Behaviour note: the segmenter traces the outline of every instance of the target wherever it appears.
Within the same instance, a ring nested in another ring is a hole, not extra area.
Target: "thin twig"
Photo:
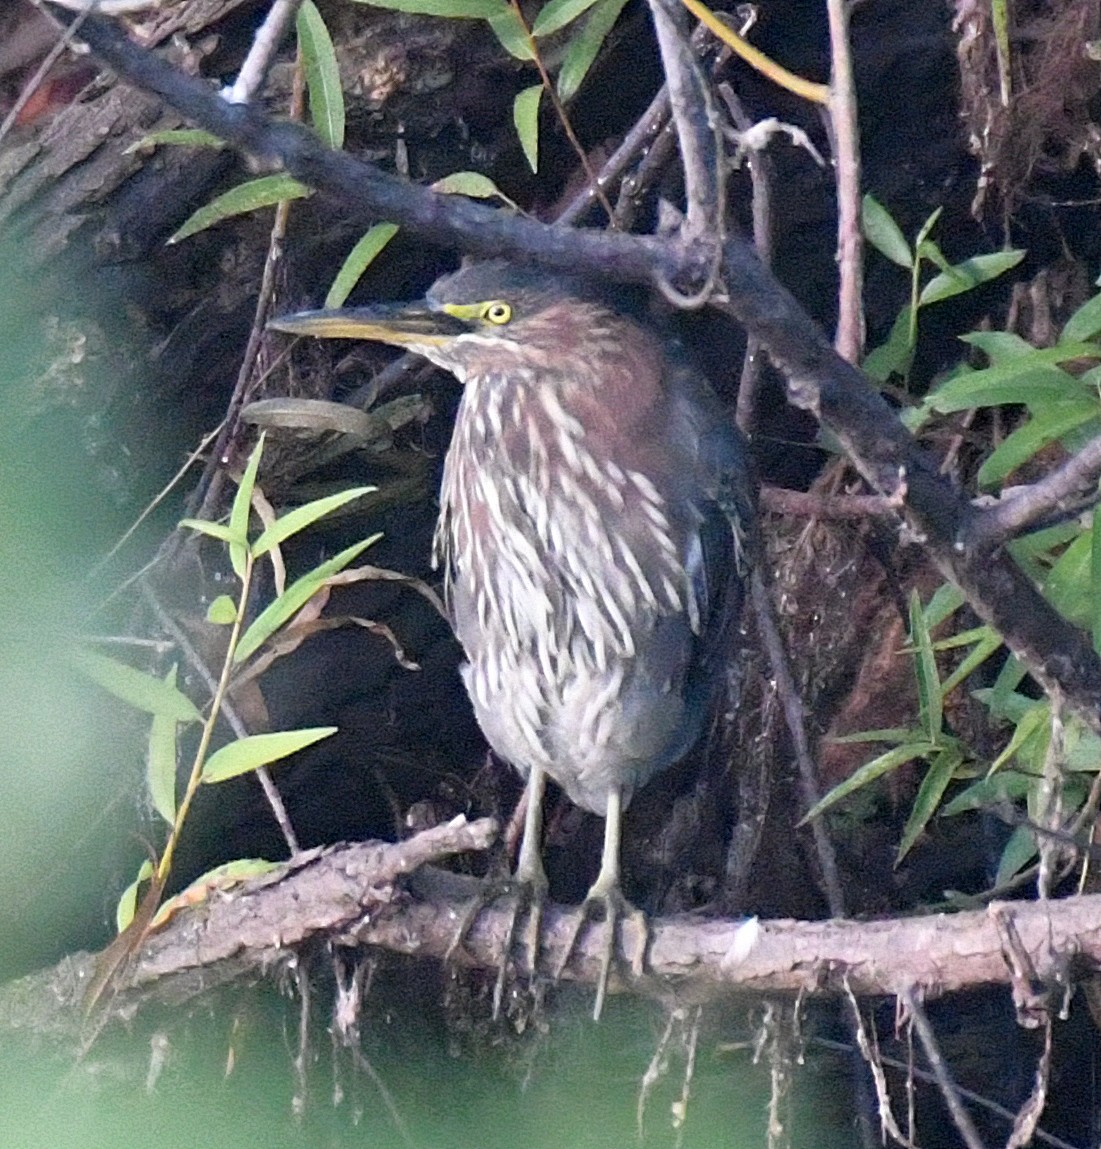
[[[934,1032],[922,1005],[913,989],[907,987],[899,995],[908,1012],[933,1074],[954,1124],[968,1149],[986,1149],[964,1104],[959,1089],[951,1075],[942,1055]]]
[[[831,70],[829,113],[836,174],[838,209],[838,244],[839,284],[838,321],[835,336],[835,348],[844,359],[856,364],[861,358],[864,340],[864,320],[862,291],[863,269],[863,242],[861,227],[859,132],[857,116],[856,93],[849,38],[849,0],[826,0],[830,34]]]
[[[260,27],[256,31],[252,44],[233,85],[223,95],[229,104],[250,104],[263,86],[267,73],[289,27],[295,17],[302,0],[275,0]]]

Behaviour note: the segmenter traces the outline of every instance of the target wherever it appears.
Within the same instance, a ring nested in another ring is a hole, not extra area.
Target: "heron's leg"
[[[517,923],[525,910],[530,910],[525,939],[532,975],[536,968],[543,906],[548,886],[540,854],[543,804],[547,774],[537,765],[529,773],[525,794],[526,806],[523,834],[517,868],[514,876],[508,881],[488,879],[478,894],[467,907],[447,955],[448,959],[462,945],[482,910],[500,896],[508,895],[511,903],[493,997],[493,1016],[498,1018],[506,984],[509,958],[517,935]]]
[[[631,971],[637,977],[641,977],[647,940],[646,916],[623,897],[620,887],[620,850],[622,807],[622,795],[619,788],[613,788],[609,794],[605,824],[604,840],[600,871],[575,917],[572,934],[555,973],[556,978],[560,976],[576,948],[582,927],[597,907],[602,908],[605,926],[605,941],[594,1006],[594,1020],[599,1020],[605,999],[611,966],[616,953],[618,926],[624,918],[632,922],[638,942],[631,956]]]

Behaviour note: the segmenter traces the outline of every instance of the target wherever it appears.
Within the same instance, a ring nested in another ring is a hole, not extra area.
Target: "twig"
[[[838,230],[839,298],[835,348],[844,359],[856,364],[861,357],[864,340],[864,321],[862,292],[863,270],[863,243],[861,227],[859,135],[855,85],[849,39],[848,0],[827,0],[831,58],[830,98],[828,106],[836,173],[838,208]]]
[[[1053,514],[1068,510],[1073,501],[1090,492],[1096,493],[1097,482],[1101,475],[1101,436],[1090,441],[1070,459],[1040,480],[1018,491],[1013,497],[979,512],[971,529],[971,536],[976,546],[984,550],[992,550],[1027,530],[1032,525]]]
[[[272,6],[260,27],[256,31],[252,44],[233,85],[223,95],[229,104],[248,104],[253,100],[263,85],[266,75],[288,29],[295,17],[302,0],[274,0]]]
[[[924,1009],[912,988],[906,988],[898,995],[909,1015],[955,1127],[969,1149],[986,1149],[969,1114],[964,1106],[960,1092],[947,1067]]]
[[[763,486],[759,493],[759,505],[765,510],[780,514],[819,519],[837,519],[897,517],[901,509],[898,501],[879,495],[832,495],[814,491],[802,492],[774,486]]]

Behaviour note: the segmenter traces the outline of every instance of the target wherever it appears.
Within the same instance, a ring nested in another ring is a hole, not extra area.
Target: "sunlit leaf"
[[[558,95],[563,102],[567,102],[575,95],[596,57],[607,35],[614,25],[627,0],[597,0],[587,16],[582,30],[571,38],[557,80]]]
[[[434,182],[431,186],[431,190],[444,194],[456,194],[474,198],[497,198],[515,210],[520,211],[519,206],[502,192],[493,181],[482,173],[471,171],[460,171],[452,174]]]
[[[1050,704],[1030,699],[1032,704],[1026,708],[1017,721],[1014,731],[1007,745],[991,764],[988,770],[988,775],[993,775],[1022,752],[1027,743],[1041,733],[1045,746],[1050,732]]]
[[[213,891],[224,891],[253,878],[261,877],[280,868],[280,863],[274,863],[262,858],[241,858],[224,863],[207,871],[195,879],[178,894],[163,903],[158,910],[152,922],[154,927],[160,927],[182,909],[204,903]]]
[[[331,309],[342,307],[366,269],[377,257],[398,232],[398,226],[384,221],[372,226],[355,245],[344,261],[326,297],[324,307]]]
[[[999,276],[1021,262],[1027,252],[1018,249],[979,255],[953,265],[949,272],[943,272],[932,279],[921,291],[919,302],[923,305],[939,302],[972,289]]]
[[[525,157],[533,172],[538,170],[539,107],[543,91],[543,84],[537,84],[521,91],[515,98],[513,108],[513,120]]]
[[[333,511],[378,489],[373,486],[362,486],[349,489],[306,503],[283,515],[270,527],[263,531],[252,546],[253,557],[259,559],[274,546],[278,545]]]
[[[211,133],[201,129],[167,129],[148,134],[126,148],[122,154],[127,155],[162,145],[204,147],[219,151],[227,146],[224,140]]]
[[[872,194],[866,194],[862,201],[862,216],[861,225],[864,236],[872,246],[892,262],[908,270],[911,268],[913,259],[909,245],[899,227],[885,207]]]
[[[167,242],[172,245],[227,219],[259,209],[273,206],[281,201],[303,198],[312,194],[311,189],[283,172],[254,179],[241,184],[224,193],[192,214]]]
[[[180,520],[179,527],[191,529],[227,543],[245,540],[238,540],[229,527],[225,524],[210,522],[206,520],[189,518]]]
[[[207,608],[206,617],[207,621],[217,625],[231,625],[235,622],[237,615],[237,605],[229,595],[220,595],[215,598]]]
[[[94,651],[79,647],[72,650],[70,656],[77,668],[89,678],[118,699],[144,712],[167,717],[180,722],[201,721],[202,716],[190,699],[172,684]]]
[[[336,56],[332,40],[322,17],[312,0],[303,0],[296,19],[296,30],[304,68],[309,99],[311,121],[320,138],[332,148],[339,149],[343,146],[345,127],[345,108]]]
[[[141,884],[151,878],[153,873],[152,863],[148,859],[142,862],[135,880],[128,885],[121,895],[116,907],[116,923],[117,929],[120,934],[130,925],[134,918],[137,906],[137,893]]]
[[[217,783],[255,770],[291,755],[335,733],[338,728],[334,726],[314,728],[254,735],[239,739],[222,747],[207,760],[201,775],[203,783]]]

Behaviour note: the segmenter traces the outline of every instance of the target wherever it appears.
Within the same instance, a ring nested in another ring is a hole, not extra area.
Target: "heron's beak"
[[[326,338],[341,338],[378,341],[404,347],[445,346],[456,337],[471,329],[469,324],[445,312],[433,310],[421,303],[413,303],[299,312],[270,320],[267,328],[297,335],[309,335]]]

